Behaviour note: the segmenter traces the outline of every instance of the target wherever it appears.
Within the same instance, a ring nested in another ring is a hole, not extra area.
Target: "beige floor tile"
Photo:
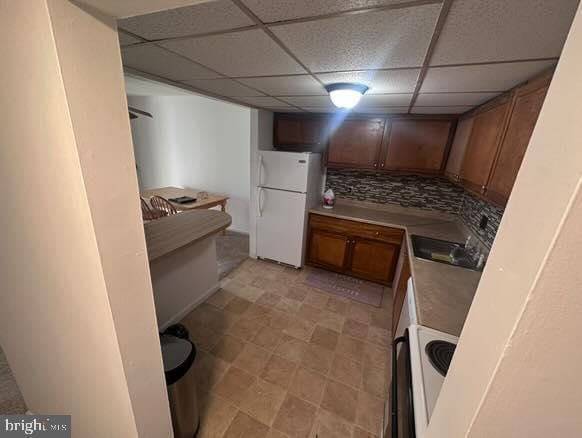
[[[249,285],[253,283],[256,278],[256,274],[250,270],[248,269],[240,269],[235,272],[233,276],[233,280],[236,281],[241,284],[245,285]]]
[[[220,289],[209,297],[205,302],[206,303],[214,306],[218,308],[222,309],[236,296],[224,289]]]
[[[346,316],[348,319],[352,319],[365,324],[370,324],[371,320],[371,314],[372,310],[366,309],[363,304],[357,303],[352,302],[348,307],[346,312]],[[374,309],[370,306],[365,306],[371,308],[369,309]]]
[[[234,279],[222,283],[222,289],[235,296],[239,296],[240,291],[242,291],[246,286],[246,284]]]
[[[336,350],[337,353],[348,357],[353,360],[358,362],[362,362],[364,353],[365,346],[364,342],[354,338],[348,336],[342,335],[339,340]]]
[[[307,345],[306,343],[302,341],[287,335],[283,335],[274,351],[278,355],[292,361],[299,362],[303,356],[303,352]]]
[[[259,288],[265,292],[274,294],[283,297],[288,293],[289,289],[287,285],[284,282],[276,280],[275,278],[269,278],[262,276],[262,273],[255,281],[252,285]],[[269,275],[273,274],[266,274]]]
[[[370,325],[381,328],[387,329],[387,330],[391,329],[392,321],[392,312],[384,309],[380,309],[382,310],[377,310],[371,314]]]
[[[314,404],[314,405],[318,406],[321,401],[325,387],[326,382],[326,378],[322,375],[304,367],[300,366],[297,370],[289,388],[289,392],[301,399]]]
[[[371,366],[365,366],[362,371],[362,390],[380,398],[386,397],[387,386],[386,383],[386,375],[385,370]]]
[[[287,326],[283,331],[284,334],[291,336],[306,342],[310,340],[314,331],[315,327],[315,323],[299,318],[292,318],[289,322]]]
[[[227,333],[230,328],[240,319],[240,315],[225,311],[226,310],[221,310],[217,313],[213,312],[212,319],[208,322],[207,327],[216,332],[221,333]]]
[[[260,329],[252,340],[251,342],[264,348],[270,351],[274,350],[278,342],[281,338],[283,334],[282,330],[277,329],[269,326],[265,326],[260,328]]]
[[[213,386],[219,382],[227,371],[230,364],[210,354],[200,351],[199,350],[194,365],[194,370],[196,375],[197,389],[201,392],[203,392],[211,390]]]
[[[356,418],[356,410],[358,407],[358,391],[352,388],[335,381],[328,379],[322,402],[321,407],[339,416],[348,422],[353,423]]]
[[[329,412],[323,409],[318,409],[311,434],[310,436],[320,438],[352,438],[354,426],[340,417]]]
[[[385,329],[373,326],[370,327],[367,338],[368,342],[380,345],[386,347],[390,346],[391,339],[390,332]]]
[[[271,428],[268,433],[267,436],[267,438],[290,438],[289,436],[281,432]]]
[[[323,293],[318,292],[311,290],[307,295],[304,301],[304,303],[308,304],[314,307],[321,309],[325,309],[329,296]]]
[[[281,300],[280,296],[269,292],[265,292],[256,302],[256,304],[271,308],[275,307],[277,303]]]
[[[231,401],[235,405],[239,405],[244,397],[245,393],[253,383],[256,378],[244,371],[234,366],[232,366],[214,388],[213,387],[212,393],[220,396]]]
[[[285,389],[287,389],[293,378],[298,364],[287,359],[273,354],[268,361],[260,377],[267,382],[277,385]]]
[[[269,427],[261,423],[244,413],[239,411],[236,416],[232,421],[223,438],[266,438],[269,431]]]
[[[255,419],[266,425],[271,426],[285,398],[285,390],[275,385],[269,383],[261,379],[257,379],[249,389],[240,405],[240,409]]]
[[[356,438],[378,438],[378,435],[374,434],[363,429],[357,426],[354,429],[353,436],[351,437]]]
[[[290,288],[289,286],[289,291],[287,292],[286,297],[291,299],[296,300],[301,302],[304,301],[308,293],[309,292],[305,289],[301,287],[297,286],[291,286]]]
[[[333,330],[339,333],[341,332],[345,321],[345,317],[341,315],[331,312],[327,310],[322,310],[318,324]]]
[[[388,348],[373,344],[367,343],[365,345],[363,356],[363,361],[365,366],[373,366],[377,368],[385,369],[389,362],[391,355],[391,350]]]
[[[201,407],[200,414],[200,427],[197,438],[213,438],[222,437],[233,420],[237,413],[237,408],[228,401],[217,396],[209,396]]]
[[[238,297],[234,297],[225,307],[224,310],[233,313],[241,315],[249,308],[252,303],[249,301]]]
[[[203,303],[195,308],[195,309],[183,318],[182,322],[187,326],[201,326],[208,327],[213,324],[215,320],[219,319],[221,316],[221,310],[215,307],[205,303]]]
[[[345,316],[349,304],[347,300],[339,298],[334,297],[330,297],[326,305],[326,309],[334,313],[336,313]]]
[[[207,327],[199,325],[194,326],[186,325],[189,330],[190,334],[190,338],[195,345],[198,350],[210,351],[218,342],[223,334],[221,334],[213,331]]]
[[[254,302],[258,300],[265,292],[263,289],[258,288],[251,285],[247,285],[241,290],[233,292],[233,293],[241,298],[245,299],[249,301]]]
[[[241,340],[231,336],[225,335],[220,340],[216,345],[211,351],[212,354],[217,357],[230,363],[234,361],[242,351],[246,343]]]
[[[310,341],[313,344],[315,344],[327,349],[333,351],[335,350],[338,343],[339,338],[339,334],[332,330],[325,327],[320,326],[316,326]]]
[[[285,313],[289,315],[294,315],[299,309],[301,305],[301,302],[285,297],[280,300],[275,307],[275,309]]]
[[[364,340],[368,337],[369,326],[358,321],[347,319],[344,324],[342,331],[342,333],[351,337]]]
[[[240,319],[226,332],[230,335],[243,340],[247,341],[253,339],[261,328],[263,327],[263,322],[259,319],[250,319],[244,316]]]
[[[317,323],[320,319],[321,310],[315,307],[305,303],[302,303],[297,313],[298,317],[305,319],[314,323]]]
[[[241,353],[234,362],[233,365],[255,376],[259,376],[265,367],[272,353],[251,343],[247,343]]]
[[[290,316],[283,312],[277,310],[273,310],[267,324],[271,327],[282,330],[286,328],[290,320]]]
[[[329,372],[333,358],[333,352],[316,345],[308,344],[305,348],[301,360],[302,365],[317,372],[325,375]]]
[[[291,395],[287,395],[286,399],[281,407],[273,424],[273,428],[287,434],[291,437],[298,438],[308,438],[315,419],[316,407]]]
[[[365,392],[360,391],[358,395],[357,411],[356,416],[355,424],[363,429],[378,435],[380,434],[384,409],[384,401]]]
[[[349,357],[335,354],[330,372],[329,377],[337,381],[357,389],[360,388],[362,377],[362,363],[351,360]]]
[[[272,314],[273,310],[268,307],[261,305],[257,303],[253,303],[255,304],[251,305],[245,314],[244,317],[248,319],[255,319],[260,321],[264,325],[268,324]]]

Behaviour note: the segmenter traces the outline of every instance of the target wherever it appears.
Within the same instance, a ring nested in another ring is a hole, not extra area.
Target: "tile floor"
[[[389,375],[391,308],[391,290],[386,289],[382,308],[376,308],[325,293],[305,286],[303,282],[309,267],[299,271],[270,263],[248,259],[222,281],[222,289],[189,314],[182,322],[190,329],[192,338],[199,350],[195,365],[201,411],[200,438],[308,438],[370,438],[379,436]]]

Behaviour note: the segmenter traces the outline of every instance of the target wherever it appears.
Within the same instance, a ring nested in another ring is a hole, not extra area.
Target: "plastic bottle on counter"
[[[335,195],[332,189],[329,189],[323,193],[323,207],[328,209],[332,209],[334,207],[335,203]]]

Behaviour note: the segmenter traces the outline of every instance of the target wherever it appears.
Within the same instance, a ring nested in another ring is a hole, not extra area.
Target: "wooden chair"
[[[160,213],[150,207],[150,206],[144,198],[140,197],[141,202],[142,218],[145,221],[149,221],[157,219],[162,216]]]
[[[157,195],[150,198],[150,203],[154,210],[166,216],[171,215],[179,213],[174,206],[166,199]]]

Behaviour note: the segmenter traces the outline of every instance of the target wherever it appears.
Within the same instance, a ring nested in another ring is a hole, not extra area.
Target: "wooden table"
[[[218,194],[208,193],[208,198],[204,199],[199,199],[195,202],[184,204],[175,203],[170,201],[175,208],[179,211],[186,211],[196,209],[209,209],[217,206],[221,206],[221,211],[224,212],[225,210],[228,197],[223,195]],[[198,198],[198,193],[202,190],[192,189],[186,189],[174,187],[162,187],[164,188],[159,188],[141,191],[141,196],[149,201],[150,198],[157,195],[167,199],[171,198],[175,198],[183,196],[188,196],[194,198]]]

